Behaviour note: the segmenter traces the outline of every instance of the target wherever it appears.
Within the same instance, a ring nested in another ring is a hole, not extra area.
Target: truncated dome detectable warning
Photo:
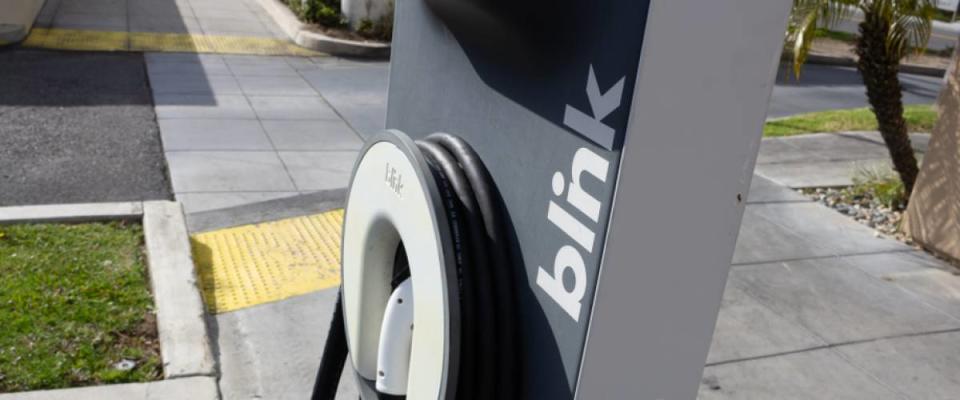
[[[212,313],[228,312],[336,286],[340,283],[339,267],[340,261],[340,237],[344,211],[337,209],[318,214],[194,234],[192,241],[193,253],[202,292],[208,310]]]
[[[754,164],[790,4],[789,0],[599,0],[595,1],[411,0],[397,2],[386,126],[421,143],[430,135],[442,131],[463,140],[475,151],[492,178],[493,187],[502,204],[514,301],[519,323],[519,377],[523,398],[536,399],[694,399],[716,318]],[[401,178],[378,164],[377,185],[396,188]],[[374,379],[373,348],[359,350],[368,355],[367,380]],[[345,232],[351,231],[352,198],[347,205]],[[484,326],[460,326],[484,334]],[[351,293],[343,299],[364,299],[363,294]],[[419,284],[412,278],[415,306]],[[447,244],[441,233],[430,237]],[[344,291],[352,290],[344,273]],[[431,176],[420,169],[412,176]]]

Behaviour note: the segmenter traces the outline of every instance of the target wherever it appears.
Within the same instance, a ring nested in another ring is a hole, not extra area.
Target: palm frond
[[[808,8],[798,15],[792,26],[792,35],[788,39],[788,43],[791,44],[793,59],[793,71],[795,76],[799,78],[801,67],[805,62],[807,57],[813,40],[817,30],[820,12],[820,8]]]
[[[827,0],[820,17],[821,19],[821,24],[825,27],[833,27],[838,25],[845,20],[850,19],[853,15],[854,10],[860,5],[861,1],[859,0]]]
[[[922,53],[926,48],[932,32],[932,22],[935,11],[935,7],[930,0],[902,0],[897,3],[896,18],[891,23],[887,41],[888,51],[899,58],[905,57],[911,49],[915,49],[918,53]]]
[[[805,62],[818,29],[832,27],[851,17],[854,9],[860,6],[862,2],[870,0],[794,0],[788,27],[785,37],[785,41],[793,56],[793,73],[799,78],[801,67]]]
[[[810,49],[818,29],[833,27],[852,17],[854,11],[858,9],[878,22],[888,27],[886,46],[889,54],[899,59],[904,57],[913,49],[922,52],[926,47],[931,35],[933,19],[936,11],[934,0],[794,0],[791,15],[785,37],[786,46],[793,54],[793,73],[799,78],[802,65],[806,62]]]

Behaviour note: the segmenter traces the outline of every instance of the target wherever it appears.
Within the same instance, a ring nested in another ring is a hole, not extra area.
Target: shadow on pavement
[[[805,65],[802,69],[799,79],[794,76],[790,65],[781,64],[776,81],[776,85],[784,87],[848,86],[863,87],[862,80],[856,68],[818,65]],[[900,78],[904,93],[928,100],[931,104],[936,98],[942,84],[941,79],[934,77],[901,73]]]
[[[7,48],[0,51],[0,189],[0,206],[35,204],[122,201],[172,198],[142,54],[132,53],[100,53],[58,52]]]

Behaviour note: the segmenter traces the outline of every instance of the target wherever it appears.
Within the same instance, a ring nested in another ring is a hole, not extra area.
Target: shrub
[[[375,22],[369,19],[363,19],[358,26],[357,33],[366,38],[388,42],[392,40],[393,22],[393,14],[391,11],[390,13],[382,17],[377,21]]]
[[[900,210],[905,207],[907,199],[903,184],[897,175],[889,167],[885,168],[868,168],[862,167],[857,170],[853,179],[854,186],[850,189],[854,195],[867,196],[872,197],[885,206],[895,210]]]
[[[308,23],[312,23],[327,27],[341,27],[346,26],[347,22],[342,15],[339,0],[286,0],[289,7],[302,20]]]

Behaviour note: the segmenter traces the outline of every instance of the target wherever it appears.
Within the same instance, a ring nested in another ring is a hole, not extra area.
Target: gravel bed
[[[801,189],[801,193],[857,221],[874,229],[877,237],[884,236],[894,238],[910,245],[915,245],[910,237],[902,232],[901,227],[903,216],[903,209],[893,209],[883,204],[870,194],[855,194],[848,188],[817,188],[815,189]]]

